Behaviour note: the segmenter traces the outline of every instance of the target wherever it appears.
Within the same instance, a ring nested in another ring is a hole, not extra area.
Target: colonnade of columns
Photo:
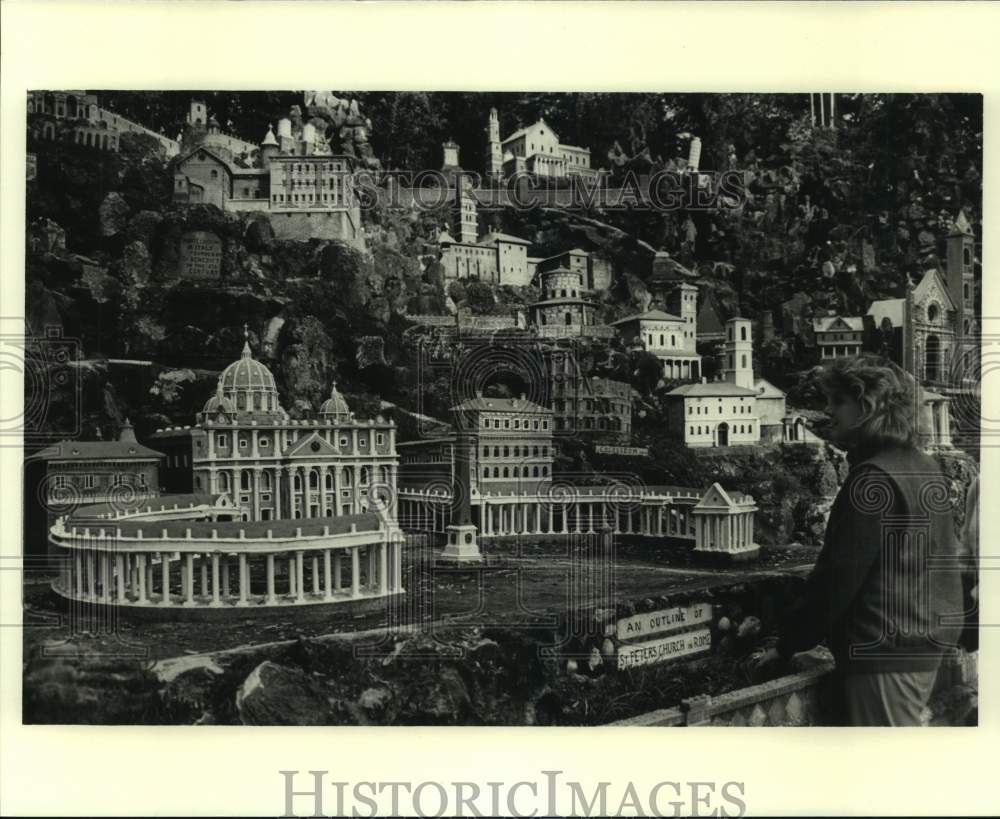
[[[754,516],[752,512],[736,512],[725,514],[704,514],[695,516],[695,529],[696,551],[710,551],[735,552],[752,548],[754,544]]]
[[[451,498],[442,497],[437,499],[399,499],[398,524],[405,529],[444,533],[450,522],[451,514]]]
[[[696,379],[700,378],[700,359],[694,358],[680,358],[674,359],[659,354],[657,355],[663,366],[664,377],[668,379]]]
[[[500,536],[516,534],[580,534],[597,532],[605,524],[611,526],[616,535],[693,537],[690,506],[682,505],[639,506],[599,500],[581,499],[555,502],[535,500],[496,501],[485,499],[480,502],[480,533],[484,536]]]
[[[270,553],[122,552],[88,548],[65,549],[56,590],[66,596],[89,602],[111,604],[204,607],[290,605],[390,595],[402,591],[402,542],[384,541],[364,546],[287,551]]]
[[[606,522],[618,534],[645,536],[671,536],[685,538],[694,538],[694,524],[690,505],[665,503],[653,505],[624,504],[606,500],[586,498],[559,500],[532,498],[496,498],[481,498],[473,507],[480,536],[505,536],[521,534],[579,534],[597,532]],[[411,530],[444,532],[450,521],[450,499],[405,498],[400,500],[400,525]]]

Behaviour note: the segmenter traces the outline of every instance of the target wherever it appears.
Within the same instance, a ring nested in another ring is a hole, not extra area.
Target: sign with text
[[[183,235],[180,245],[180,274],[186,278],[197,279],[217,279],[220,275],[222,259],[222,241],[213,233],[205,231],[194,231]]]
[[[711,648],[711,633],[708,627],[643,642],[635,645],[624,645],[619,648],[617,669],[620,670],[653,664],[705,651]]]
[[[594,450],[596,454],[605,454],[632,457],[649,457],[649,447],[636,447],[603,445],[595,445]]]
[[[705,601],[691,605],[642,613],[617,620],[616,633],[619,640],[629,640],[640,639],[658,634],[706,624],[710,621],[712,612],[711,605]]]

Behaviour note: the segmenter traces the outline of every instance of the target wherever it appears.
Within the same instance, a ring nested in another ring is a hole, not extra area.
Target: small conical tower
[[[269,125],[267,133],[260,146],[260,150],[259,154],[262,168],[266,169],[270,167],[271,160],[279,151],[279,146],[272,127]]]

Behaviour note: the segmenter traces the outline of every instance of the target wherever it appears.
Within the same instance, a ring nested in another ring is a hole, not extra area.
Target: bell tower
[[[488,133],[488,160],[489,164],[488,171],[489,175],[493,177],[500,177],[502,174],[502,158],[499,125],[498,113],[496,108],[491,108],[489,116]]]
[[[947,237],[947,251],[946,255],[947,269],[947,286],[952,299],[956,306],[956,338],[960,340],[975,333],[975,295],[974,272],[975,236],[963,210],[957,216]]]
[[[737,386],[753,390],[754,378],[752,358],[752,325],[750,320],[742,317],[734,317],[726,322],[726,338],[724,348],[725,361],[722,369],[724,380]]]

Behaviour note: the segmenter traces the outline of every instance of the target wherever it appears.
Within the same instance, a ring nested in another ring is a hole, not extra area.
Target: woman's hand
[[[751,668],[751,676],[754,683],[766,681],[775,677],[785,662],[775,647],[768,648],[756,659]]]

